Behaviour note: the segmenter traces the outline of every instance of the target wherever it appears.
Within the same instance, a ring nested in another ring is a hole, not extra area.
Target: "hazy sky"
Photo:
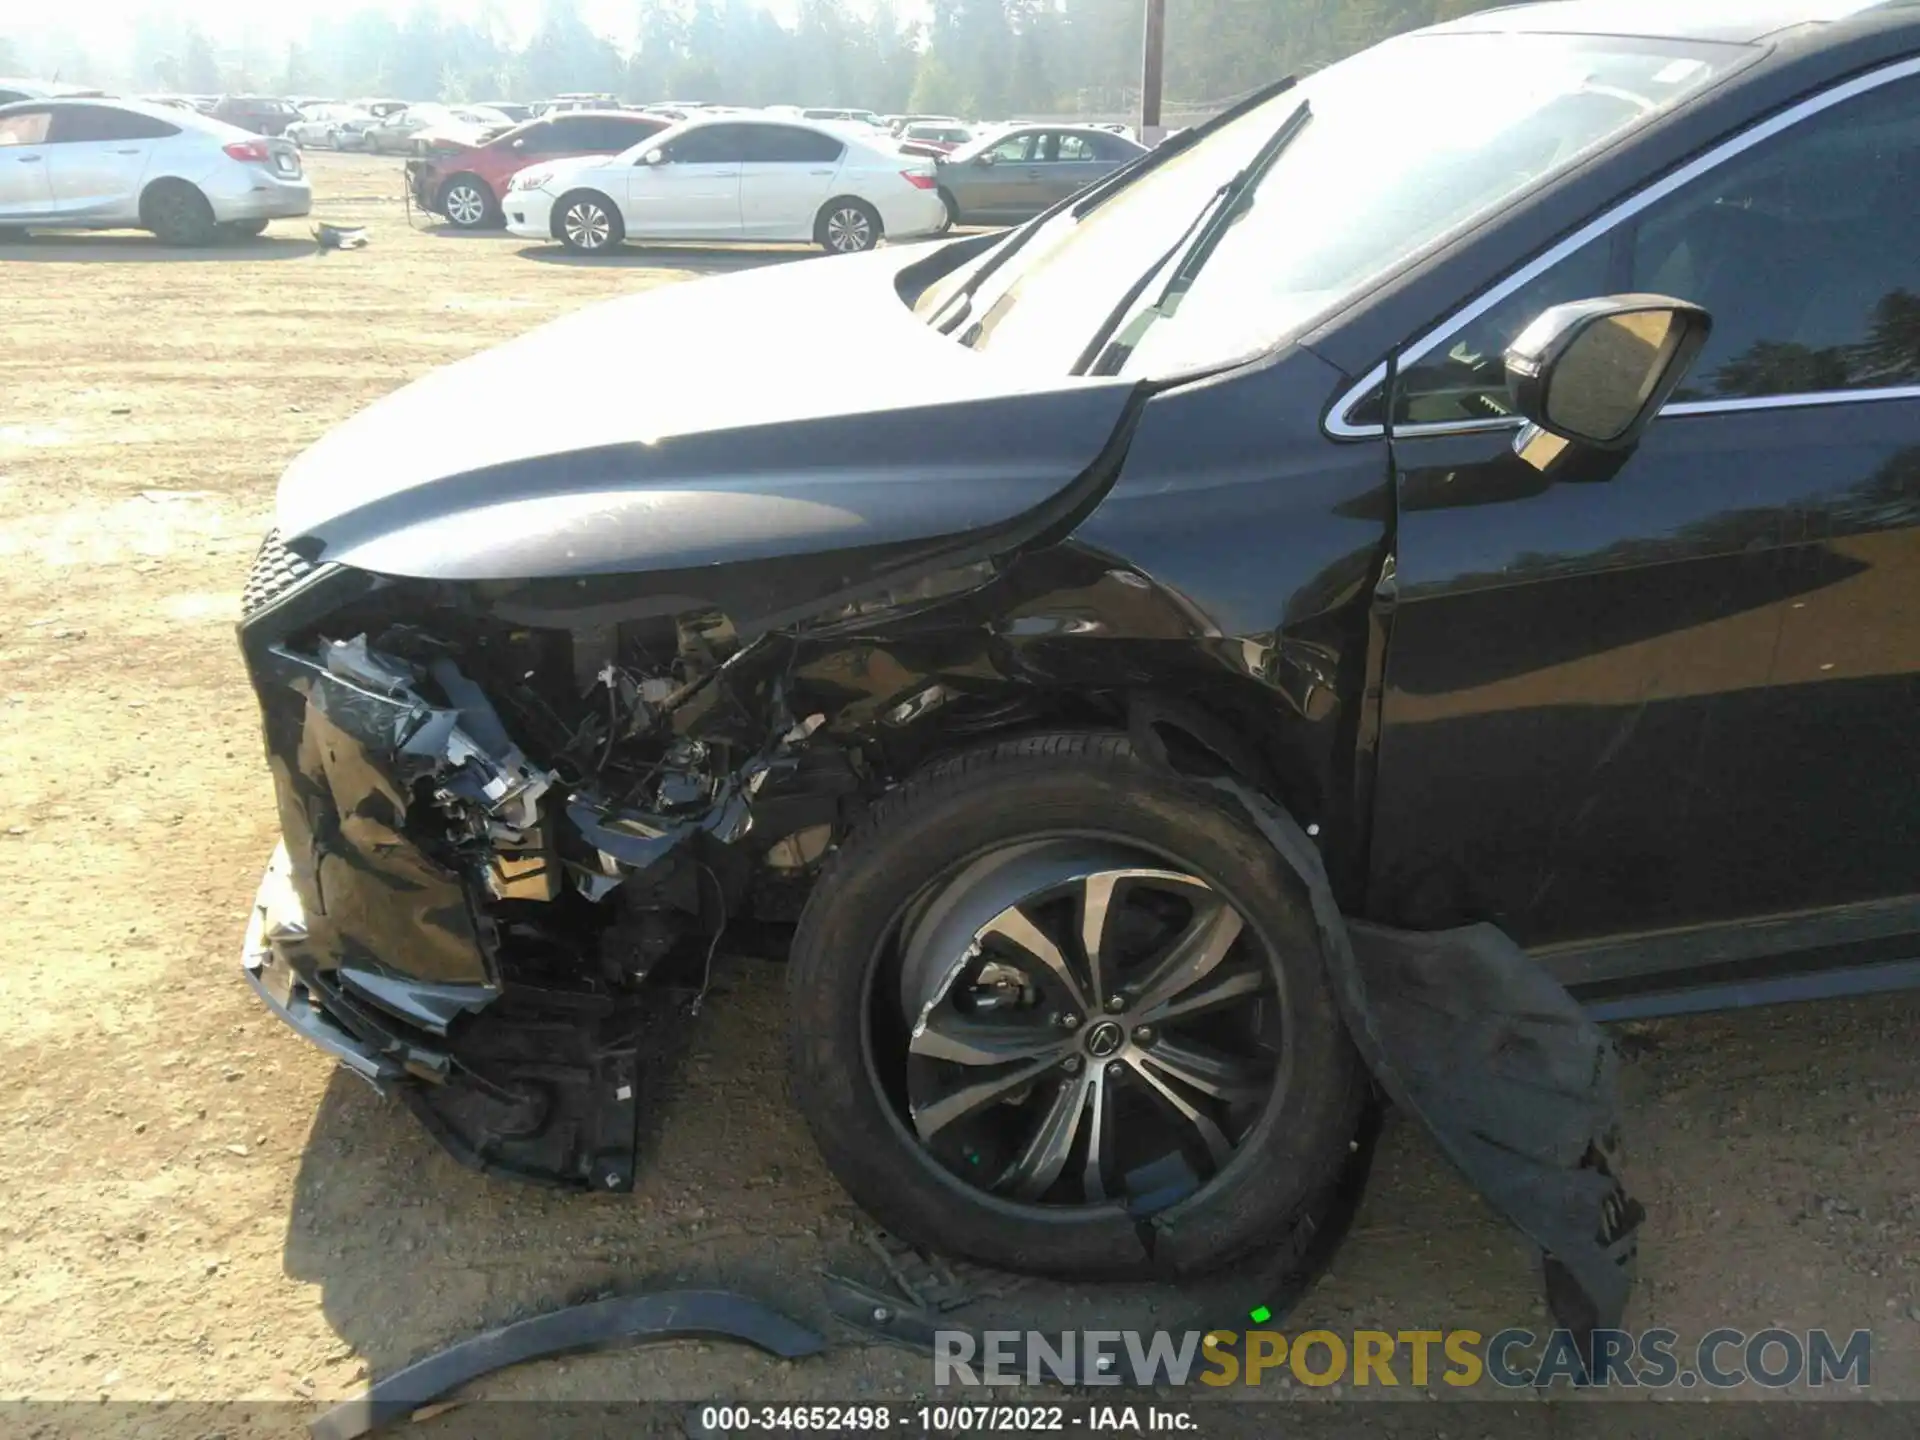
[[[378,8],[399,15],[423,6],[471,16],[481,7],[472,0],[109,0],[61,0],[53,6],[28,6],[28,0],[0,0],[0,33],[31,31],[49,36],[64,31],[95,43],[127,29],[141,13],[168,12],[195,21],[213,37],[247,35],[261,43],[303,34],[316,14]],[[630,39],[641,0],[578,0],[582,17],[595,29],[624,45]],[[494,0],[494,9],[523,39],[538,21],[541,0]],[[795,0],[757,0],[783,19],[791,19]],[[33,18],[7,16],[15,6],[35,12]]]

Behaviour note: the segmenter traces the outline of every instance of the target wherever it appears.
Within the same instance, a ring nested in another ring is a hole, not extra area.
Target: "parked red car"
[[[428,157],[408,161],[406,167],[413,199],[420,208],[441,215],[458,228],[475,230],[502,224],[500,203],[512,175],[533,164],[572,156],[618,153],[664,130],[672,122],[661,116],[615,111],[580,111],[554,114],[524,123],[482,144],[469,145],[452,138],[436,137]]]
[[[898,137],[898,145],[902,153],[932,158],[946,155],[973,138],[973,130],[956,122],[936,122],[918,121],[903,126]]]

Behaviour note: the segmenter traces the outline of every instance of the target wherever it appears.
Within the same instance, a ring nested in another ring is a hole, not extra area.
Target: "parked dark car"
[[[617,154],[670,127],[666,117],[630,112],[556,112],[517,127],[477,147],[445,138],[428,157],[406,162],[414,202],[462,229],[496,228],[502,224],[501,204],[512,176],[537,163],[584,155]]]
[[[286,471],[239,635],[262,711],[283,836],[247,940],[247,975],[284,1020],[417,1110],[455,1152],[490,1169],[607,1190],[632,1183],[637,1074],[707,981],[713,950],[798,918],[788,963],[793,1088],[830,1168],[891,1232],[993,1265],[1085,1275],[1201,1272],[1326,1225],[1363,1154],[1370,1077],[1545,1251],[1556,1313],[1618,1318],[1638,1214],[1615,1171],[1599,1019],[1913,985],[1920,867],[1920,378],[1920,8],[1755,2],[1707,11],[1581,0],[1470,17],[1394,41],[1251,99],[1020,229],[663,287],[608,302],[420,381],[331,433]],[[633,376],[635,344],[674,361]]]
[[[1024,221],[1148,152],[1129,138],[1093,127],[1021,126],[981,136],[948,152],[942,159],[939,188],[954,224],[1001,224]]]
[[[281,136],[291,124],[302,118],[299,109],[289,101],[269,97],[247,96],[224,96],[214,106],[211,112],[216,119],[254,133],[269,136]]]

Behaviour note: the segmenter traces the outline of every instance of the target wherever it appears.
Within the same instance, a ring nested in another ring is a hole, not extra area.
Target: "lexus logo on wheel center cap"
[[[1113,1021],[1102,1021],[1089,1030],[1086,1040],[1086,1049],[1091,1056],[1098,1059],[1109,1058],[1118,1052],[1124,1041],[1124,1031],[1118,1023]]]

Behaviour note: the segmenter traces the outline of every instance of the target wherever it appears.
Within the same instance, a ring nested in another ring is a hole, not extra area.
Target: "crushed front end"
[[[278,1016],[378,1088],[398,1094],[457,1156],[482,1168],[555,1184],[618,1190],[632,1185],[636,1128],[649,1055],[669,1044],[674,1017],[699,1000],[714,940],[746,903],[748,799],[775,777],[770,810],[789,824],[759,868],[776,877],[817,857],[850,772],[792,763],[785,735],[758,733],[751,748],[682,737],[673,722],[681,712],[711,708],[714,676],[738,648],[718,615],[686,614],[572,630],[503,620],[487,587],[389,580],[340,566],[310,566],[269,535],[247,588],[240,640],[262,715],[282,834],[249,923],[244,964],[251,983]],[[762,881],[758,909],[776,916],[795,907]]]

